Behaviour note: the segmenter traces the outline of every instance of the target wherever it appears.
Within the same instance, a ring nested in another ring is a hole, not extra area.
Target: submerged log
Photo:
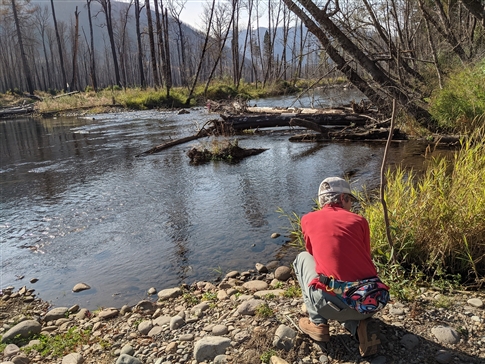
[[[208,133],[206,129],[202,129],[200,132],[195,135],[179,139],[162,144],[156,146],[148,150],[137,155],[135,156],[138,157],[144,155],[157,153],[158,152],[165,149],[169,148],[173,146],[181,144],[194,140],[204,137],[208,135]]]

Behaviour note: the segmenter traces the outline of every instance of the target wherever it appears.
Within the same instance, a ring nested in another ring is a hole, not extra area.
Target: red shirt
[[[306,249],[315,259],[317,273],[343,281],[356,281],[377,276],[377,272],[370,255],[370,234],[368,222],[364,217],[344,209],[337,205],[326,205],[320,210],[308,213],[301,218],[301,226],[306,245]],[[315,285],[319,288],[326,288],[316,278],[309,285]]]

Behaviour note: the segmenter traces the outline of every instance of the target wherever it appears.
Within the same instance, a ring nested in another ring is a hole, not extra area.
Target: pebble
[[[317,363],[328,364],[337,360],[343,364],[353,363],[359,358],[357,342],[334,320],[330,320],[331,345],[317,343],[297,331],[298,319],[305,315],[300,309],[303,305],[302,297],[286,298],[281,295],[288,287],[297,283],[291,276],[286,280],[275,280],[278,289],[254,290],[243,287],[243,283],[256,281],[267,283],[274,282],[276,275],[271,273],[262,273],[254,269],[241,275],[236,271],[228,275],[216,286],[207,282],[200,282],[184,289],[184,293],[190,290],[191,297],[200,301],[205,292],[217,293],[224,292],[232,299],[215,299],[194,304],[185,300],[178,288],[166,290],[156,302],[144,300],[132,307],[125,305],[119,310],[111,307],[94,313],[75,305],[68,309],[38,310],[37,316],[44,320],[31,320],[44,332],[58,333],[64,332],[73,326],[92,329],[92,338],[100,338],[109,345],[105,348],[94,340],[59,359],[48,359],[22,353],[17,345],[9,344],[0,355],[0,362],[20,364],[25,360],[29,363],[64,364],[94,363],[98,357],[106,362],[121,364],[172,364],[233,363],[254,361],[260,363],[261,353],[245,345],[254,345],[256,337],[274,331],[274,335],[266,338],[268,347],[264,350],[274,350],[276,354],[270,359],[270,363]],[[464,296],[455,296],[453,310],[438,310],[432,301],[419,298],[415,310],[411,303],[397,303],[387,306],[381,314],[376,315],[381,324],[383,351],[376,356],[363,359],[361,363],[374,364],[424,362],[430,358],[441,364],[451,364],[456,356],[467,354],[459,363],[485,363],[485,330],[482,323],[484,315],[477,303]],[[14,318],[6,317],[0,310],[0,336],[4,337],[7,332],[17,325],[30,321],[26,313]],[[258,306],[265,303],[273,310],[274,316],[262,317],[256,314]],[[466,340],[460,341],[459,326],[469,331]],[[443,346],[460,342],[459,352],[452,349],[445,350]],[[291,350],[292,360],[287,362],[284,354]],[[433,290],[422,293],[433,297]],[[13,293],[13,286],[8,300],[21,298],[10,298]],[[449,326],[437,325],[445,321]],[[275,264],[270,270],[279,269]],[[22,287],[24,293],[29,291]]]
[[[478,308],[482,308],[483,306],[484,305],[482,300],[478,298],[472,298],[468,300],[467,303],[472,306]]]

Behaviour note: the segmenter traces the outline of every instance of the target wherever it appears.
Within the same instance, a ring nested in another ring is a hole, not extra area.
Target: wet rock
[[[153,295],[157,293],[157,291],[154,287],[150,287],[152,288],[149,288],[147,292],[149,295]]]
[[[272,239],[278,238],[280,235],[279,233],[272,233],[271,236]]]
[[[82,283],[77,283],[72,289],[73,292],[79,292],[85,290],[87,290],[91,288],[88,284]]]
[[[35,278],[32,278],[30,281],[30,283],[34,284],[34,283],[38,282],[39,279]]]

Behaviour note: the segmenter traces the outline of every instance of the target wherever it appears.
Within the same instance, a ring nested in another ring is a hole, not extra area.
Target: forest
[[[198,29],[181,21],[181,13],[190,5],[187,0],[134,0],[119,2],[107,0],[65,1],[2,0],[0,10],[0,91],[17,90],[34,95],[36,91],[46,91],[54,95],[61,91],[139,88],[165,89],[167,97],[175,86],[187,89],[188,101],[192,98],[196,85],[205,85],[205,91],[214,80],[223,80],[237,89],[242,81],[258,87],[278,83],[287,87],[302,79],[311,80],[310,86],[317,86],[325,79],[343,77],[360,91],[385,114],[389,114],[393,98],[412,117],[429,130],[436,130],[438,126],[429,111],[428,101],[434,90],[443,88],[447,78],[455,70],[471,66],[483,59],[485,50],[485,8],[482,0],[365,0],[361,1],[253,0],[206,1],[199,19],[206,29]]]

